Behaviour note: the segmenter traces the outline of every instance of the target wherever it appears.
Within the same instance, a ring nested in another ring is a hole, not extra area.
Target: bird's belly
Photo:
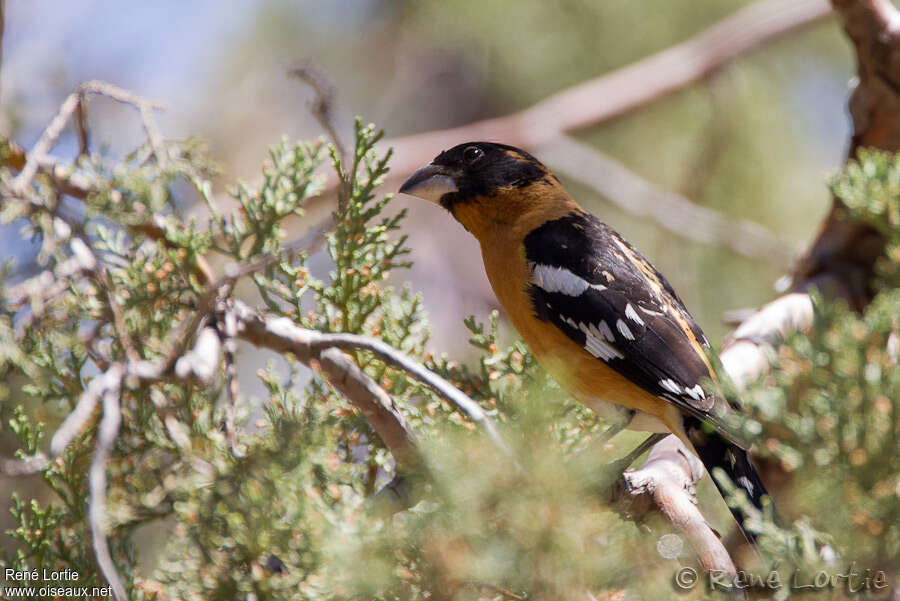
[[[631,411],[621,405],[604,400],[596,396],[582,397],[576,396],[576,400],[587,406],[605,421],[611,424],[621,424],[627,421]],[[670,431],[660,419],[641,410],[634,410],[634,414],[627,425],[627,429],[638,431],[658,433],[666,433]]]
[[[634,419],[628,428],[645,431],[660,432],[672,431],[663,424],[677,425],[680,420],[679,412],[667,402],[635,385],[603,361],[579,346],[560,329],[535,319],[530,301],[524,303],[520,301],[527,293],[517,283],[528,282],[531,276],[525,256],[524,247],[520,246],[518,253],[508,253],[509,245],[500,237],[488,239],[492,246],[488,247],[482,239],[482,250],[487,274],[494,290],[516,329],[531,349],[536,359],[565,390],[611,423],[621,424],[626,420],[630,409],[635,411]]]
[[[637,386],[604,362],[580,348],[574,347],[574,343],[560,331],[544,336],[532,335],[525,327],[519,330],[529,344],[537,360],[556,380],[565,389],[577,400],[590,408],[610,423],[621,424],[626,421],[630,411],[634,411],[634,416],[627,429],[651,432],[670,432],[672,427],[666,427],[667,423],[678,423],[678,412],[668,402]]]

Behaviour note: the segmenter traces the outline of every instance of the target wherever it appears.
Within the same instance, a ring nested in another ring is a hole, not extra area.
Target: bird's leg
[[[616,423],[612,423],[603,433],[599,435],[595,444],[604,445],[608,442],[617,434],[628,427],[636,414],[636,410],[628,410],[624,415],[624,419]]]
[[[606,464],[602,468],[598,489],[604,491],[608,491],[612,489],[615,482],[621,477],[623,472],[639,457],[655,444],[667,436],[669,434],[661,433],[654,433],[648,437],[632,451],[622,458]]]
[[[654,433],[648,437],[626,456],[618,460],[611,463],[610,466],[617,466],[622,471],[630,467],[632,463],[642,455],[654,445],[666,437],[668,433]]]

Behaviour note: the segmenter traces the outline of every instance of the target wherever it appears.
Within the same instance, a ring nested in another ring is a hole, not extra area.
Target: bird
[[[720,467],[754,506],[761,511],[767,492],[752,461],[748,445],[728,423],[741,408],[737,399],[726,399],[717,378],[708,339],[664,276],[635,248],[608,225],[579,206],[548,168],[526,151],[502,143],[474,141],[443,151],[430,163],[415,171],[401,186],[398,192],[436,203],[448,211],[479,243],[487,277],[507,316],[537,360],[567,392],[613,424],[639,431],[674,434],[699,458],[709,473]],[[750,542],[756,544],[755,536],[744,527],[745,514],[740,508],[731,508],[739,527]],[[727,496],[723,484],[712,478],[722,495]]]

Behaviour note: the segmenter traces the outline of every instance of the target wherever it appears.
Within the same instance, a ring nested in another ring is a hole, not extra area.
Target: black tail
[[[687,415],[684,419],[684,428],[698,455],[711,477],[714,468],[721,468],[735,485],[745,492],[750,502],[755,508],[762,510],[762,498],[768,494],[752,462],[749,452],[725,438],[720,432],[703,427],[701,420]],[[732,513],[745,536],[751,544],[756,545],[756,536],[744,528],[744,522],[747,516],[739,509],[731,508]],[[727,493],[713,476],[714,482],[722,495]]]

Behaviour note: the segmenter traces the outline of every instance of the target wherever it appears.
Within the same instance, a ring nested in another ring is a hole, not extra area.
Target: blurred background
[[[313,92],[286,73],[296,63],[308,63],[325,73],[336,89],[336,124],[347,141],[356,115],[385,129],[388,138],[454,126],[523,109],[549,95],[681,42],[749,3],[735,0],[580,0],[540,1],[334,0],[195,0],[191,2],[7,0],[0,96],[0,131],[27,148],[34,144],[66,96],[82,81],[100,78],[167,105],[158,118],[165,137],[204,137],[223,169],[216,192],[221,195],[236,179],[255,180],[268,148],[283,136],[307,140],[323,134],[308,108]],[[846,105],[853,64],[851,48],[833,18],[826,18],[743,56],[697,84],[578,135],[579,139],[615,158],[651,183],[732,217],[755,221],[802,249],[830,207],[824,180],[840,166],[850,133]],[[723,318],[726,311],[757,306],[773,296],[773,284],[790,267],[745,258],[715,246],[695,243],[620,210],[586,188],[563,178],[563,182],[583,205],[618,230],[665,273],[715,345],[729,329]],[[397,207],[410,206],[408,229],[415,267],[394,277],[422,292],[433,324],[433,346],[464,357],[467,339],[460,320],[473,313],[482,320],[497,304],[484,275],[476,243],[440,209],[398,198]],[[134,110],[99,97],[88,102],[92,148],[115,157],[129,151],[144,138]],[[27,271],[37,249],[21,239],[18,223],[0,227],[0,259],[15,258],[17,269]],[[63,160],[73,159],[78,143],[70,130],[54,153]],[[0,478],[0,508],[6,507],[11,482]],[[246,362],[248,395],[256,366]],[[0,529],[10,523],[0,511]]]

